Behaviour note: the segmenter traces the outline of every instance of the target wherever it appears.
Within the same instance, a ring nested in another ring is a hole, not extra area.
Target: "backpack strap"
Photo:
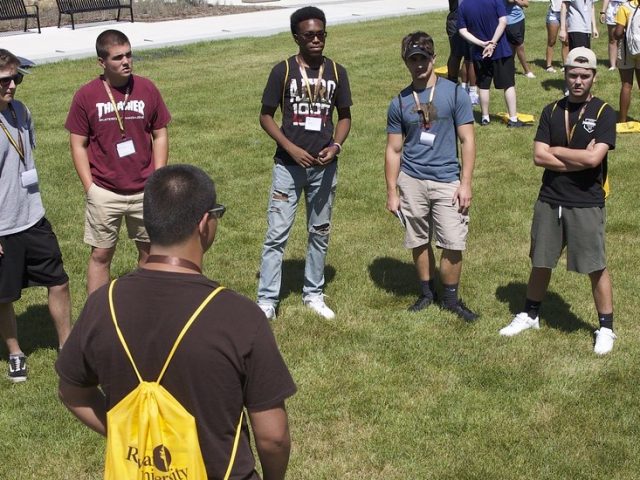
[[[220,286],[213,291],[209,295],[200,305],[192,315],[185,325],[180,333],[177,338],[166,360],[162,370],[158,376],[157,383],[161,383],[160,382],[177,348],[179,344],[186,332],[202,311],[209,303],[220,291],[224,289],[224,286]]]
[[[611,188],[608,177],[608,163],[605,157],[602,167],[603,183],[602,188],[604,192],[605,201],[609,197]],[[597,119],[599,118],[603,110],[608,104],[604,101],[603,103],[598,111],[596,118]]]
[[[232,470],[235,460],[239,443],[244,412],[242,409],[241,412],[235,435],[229,463],[223,480],[228,480]]]
[[[339,83],[339,76],[336,63],[333,59],[332,61],[334,73],[336,80],[336,84],[338,87]]]
[[[454,91],[454,110],[452,116],[454,123],[455,142],[456,146],[456,157],[460,163],[459,144],[459,138],[457,130],[458,125],[456,117],[457,109],[458,93],[458,89],[459,85],[456,83]],[[437,79],[436,82],[437,85]]]
[[[404,121],[403,111],[403,107],[401,93],[399,93],[397,98],[398,98],[400,112],[401,128],[402,135],[406,137],[406,133],[403,121]]]
[[[188,329],[205,307],[224,287],[219,286],[202,302],[187,322],[178,336],[168,356],[157,380],[159,384],[176,350],[178,345]],[[113,292],[116,281],[114,278],[109,287],[108,297],[111,315],[117,334],[124,349],[132,365],[138,379],[140,383],[144,382],[136,366],[127,344],[117,322],[113,300]]]
[[[285,95],[287,82],[289,77],[289,60],[288,58],[284,60],[285,66],[285,74],[283,84],[282,95],[281,104],[281,108],[284,108]]]

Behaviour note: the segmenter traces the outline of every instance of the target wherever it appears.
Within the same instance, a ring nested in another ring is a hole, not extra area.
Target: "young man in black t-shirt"
[[[349,133],[351,122],[350,107],[352,103],[347,72],[342,66],[322,55],[327,34],[325,14],[317,7],[305,7],[294,12],[291,17],[291,31],[300,52],[273,67],[263,94],[260,125],[277,144],[268,211],[268,228],[263,249],[257,299],[257,303],[269,319],[275,318],[281,282],[282,260],[285,246],[294,221],[298,203],[304,191],[307,214],[308,242],[303,289],[303,301],[306,306],[327,319],[334,318],[335,314],[325,303],[323,294],[325,261],[331,227],[331,217],[337,182],[337,158]],[[277,125],[273,117],[279,105],[282,110],[282,126]],[[335,108],[338,114],[338,120],[334,130],[332,117]]]
[[[535,207],[532,227],[530,256],[532,264],[524,310],[515,316],[511,323],[499,331],[502,336],[513,336],[529,328],[539,329],[539,310],[554,268],[563,249],[567,247],[567,270],[589,275],[600,327],[595,333],[594,353],[601,355],[611,352],[616,336],[613,332],[613,315],[612,288],[605,257],[605,195],[608,151],[615,148],[616,115],[611,107],[590,93],[596,73],[596,57],[592,50],[582,47],[570,51],[565,62],[565,75],[569,96],[544,108],[534,142],[534,163],[545,169],[539,195]]]

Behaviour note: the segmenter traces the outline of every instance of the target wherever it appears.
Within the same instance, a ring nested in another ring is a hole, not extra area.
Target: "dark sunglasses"
[[[10,77],[4,77],[0,78],[0,85],[4,88],[8,88],[13,80],[16,86],[17,85],[21,84],[23,79],[23,75],[22,73],[18,73]]]
[[[215,204],[213,208],[208,211],[209,214],[213,217],[217,219],[221,219],[226,211],[226,207],[224,205],[220,204]]]
[[[324,31],[310,32],[298,33],[297,36],[307,42],[313,41],[316,37],[320,40],[323,40],[327,38],[328,32]]]

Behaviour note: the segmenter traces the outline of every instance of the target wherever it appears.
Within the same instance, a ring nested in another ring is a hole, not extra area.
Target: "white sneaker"
[[[608,353],[612,350],[614,342],[617,338],[617,337],[610,328],[601,327],[599,330],[595,331],[595,339],[594,352],[598,355],[604,355]]]
[[[515,316],[509,325],[501,329],[499,332],[500,335],[510,337],[518,334],[525,330],[532,328],[535,329],[539,329],[539,318],[531,319],[526,312],[521,312]]]
[[[324,295],[315,295],[303,299],[304,305],[326,319],[330,320],[335,318],[335,313],[328,307],[324,301]]]
[[[268,320],[272,320],[276,319],[276,315],[275,306],[271,304],[267,304],[257,303],[258,307],[261,309]]]
[[[536,78],[535,74],[531,71],[527,72],[524,76],[530,79],[532,79]]]
[[[469,91],[468,94],[472,105],[479,105],[480,101],[479,98],[479,94],[475,91]]]

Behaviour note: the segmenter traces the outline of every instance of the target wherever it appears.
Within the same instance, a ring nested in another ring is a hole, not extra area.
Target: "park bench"
[[[39,14],[39,8],[37,4],[29,5],[25,5],[24,0],[0,0],[0,20],[9,20],[24,19],[24,31],[27,32],[27,22],[29,18],[37,18],[38,33],[41,33]],[[29,13],[26,9],[33,9],[33,13]]]
[[[118,10],[117,21],[120,21],[121,9],[128,9],[130,12],[131,20],[132,24],[134,20],[133,17],[132,0],[127,3],[123,0],[56,0],[59,12],[58,23],[58,28],[60,28],[62,14],[69,15],[71,16],[72,29],[75,29],[74,14],[107,10]]]

